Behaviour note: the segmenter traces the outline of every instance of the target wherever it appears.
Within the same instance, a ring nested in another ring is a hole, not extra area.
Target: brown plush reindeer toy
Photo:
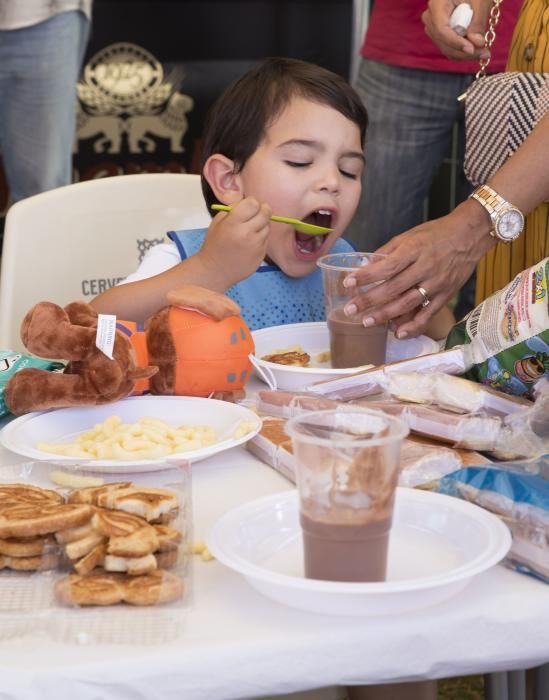
[[[21,369],[8,381],[5,391],[6,405],[13,414],[19,415],[32,411],[63,407],[103,404],[116,401],[129,395],[148,392],[159,395],[215,396],[219,398],[233,398],[240,393],[253,370],[248,356],[255,351],[251,334],[239,313],[238,305],[223,295],[202,288],[187,286],[172,292],[168,298],[170,304],[142,324],[117,321],[111,360],[96,344],[98,315],[91,306],[83,302],[74,302],[63,308],[49,302],[40,302],[26,314],[21,327],[22,340],[29,352],[44,358],[69,360],[63,373],[31,368]]]

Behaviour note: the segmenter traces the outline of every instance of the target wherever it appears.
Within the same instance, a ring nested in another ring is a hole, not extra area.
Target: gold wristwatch
[[[502,197],[497,192],[487,185],[481,185],[474,190],[470,197],[474,199],[482,205],[490,217],[492,224],[490,234],[499,240],[506,242],[511,242],[517,239],[522,232],[524,227],[524,215],[520,210]]]

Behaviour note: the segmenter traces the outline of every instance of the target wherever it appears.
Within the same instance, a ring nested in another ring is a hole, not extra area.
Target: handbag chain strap
[[[486,48],[491,49],[496,37],[495,29],[500,17],[500,7],[503,1],[504,0],[494,0],[490,10],[488,28],[484,37]],[[491,59],[491,52],[487,59],[480,59],[479,64],[479,69],[476,74],[474,82],[480,78],[485,77],[487,68]],[[467,90],[456,98],[458,102],[464,102],[472,85],[472,83]]]
[[[496,37],[496,33],[495,30],[500,17],[500,7],[503,0],[494,0],[490,10],[489,19],[489,24],[488,29],[484,36],[486,48],[491,49]],[[485,59],[480,59],[480,67],[476,74],[475,79],[485,76],[487,68],[491,59],[491,55]]]

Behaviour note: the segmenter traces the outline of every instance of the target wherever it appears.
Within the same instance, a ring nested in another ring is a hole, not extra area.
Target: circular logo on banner
[[[148,93],[154,93],[161,84],[164,78],[163,68],[153,55],[141,47],[131,43],[121,42],[111,45],[95,54],[88,62],[84,70],[84,83],[101,94],[105,101],[122,107],[141,102]]]

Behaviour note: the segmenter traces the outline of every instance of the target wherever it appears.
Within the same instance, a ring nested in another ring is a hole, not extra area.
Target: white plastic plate
[[[316,382],[347,376],[359,371],[361,367],[333,369],[329,363],[319,363],[315,359],[320,353],[330,351],[329,331],[325,322],[309,322],[311,323],[290,324],[265,328],[251,332],[255,345],[255,354],[252,358],[257,373],[263,381],[267,383],[271,389],[298,391]],[[441,349],[437,342],[425,336],[410,339],[398,340],[393,333],[388,332],[386,359],[387,363],[437,352]],[[283,365],[261,360],[262,356],[272,354],[274,350],[283,349],[293,345],[300,345],[311,357],[310,367],[300,367]]]
[[[15,419],[6,425],[0,433],[0,442],[7,449],[34,460],[78,463],[83,469],[88,465],[90,470],[110,472],[141,472],[165,469],[167,463],[181,460],[198,461],[246,442],[258,432],[261,426],[261,421],[256,414],[244,406],[212,399],[189,397],[157,396],[130,397],[118,402],[98,406],[60,409],[29,414]],[[131,462],[108,460],[91,460],[85,461],[44,452],[36,448],[38,442],[59,443],[73,441],[79,433],[89,429],[113,415],[119,416],[123,422],[132,423],[145,416],[158,418],[175,427],[182,425],[210,425],[219,437],[219,442],[207,447],[191,451],[171,454],[159,460],[136,460]],[[248,433],[238,438],[232,437],[241,421],[249,421],[252,428]]]
[[[208,547],[219,561],[243,575],[253,587],[273,600],[292,607],[324,614],[357,616],[393,614],[436,604],[459,592],[475,576],[496,564],[505,556],[511,546],[511,535],[506,525],[494,515],[472,504],[444,495],[399,487],[390,542],[387,581],[371,583],[349,583],[304,579],[301,529],[299,524],[297,491],[284,492],[250,502],[230,511],[215,524],[209,536]]]

